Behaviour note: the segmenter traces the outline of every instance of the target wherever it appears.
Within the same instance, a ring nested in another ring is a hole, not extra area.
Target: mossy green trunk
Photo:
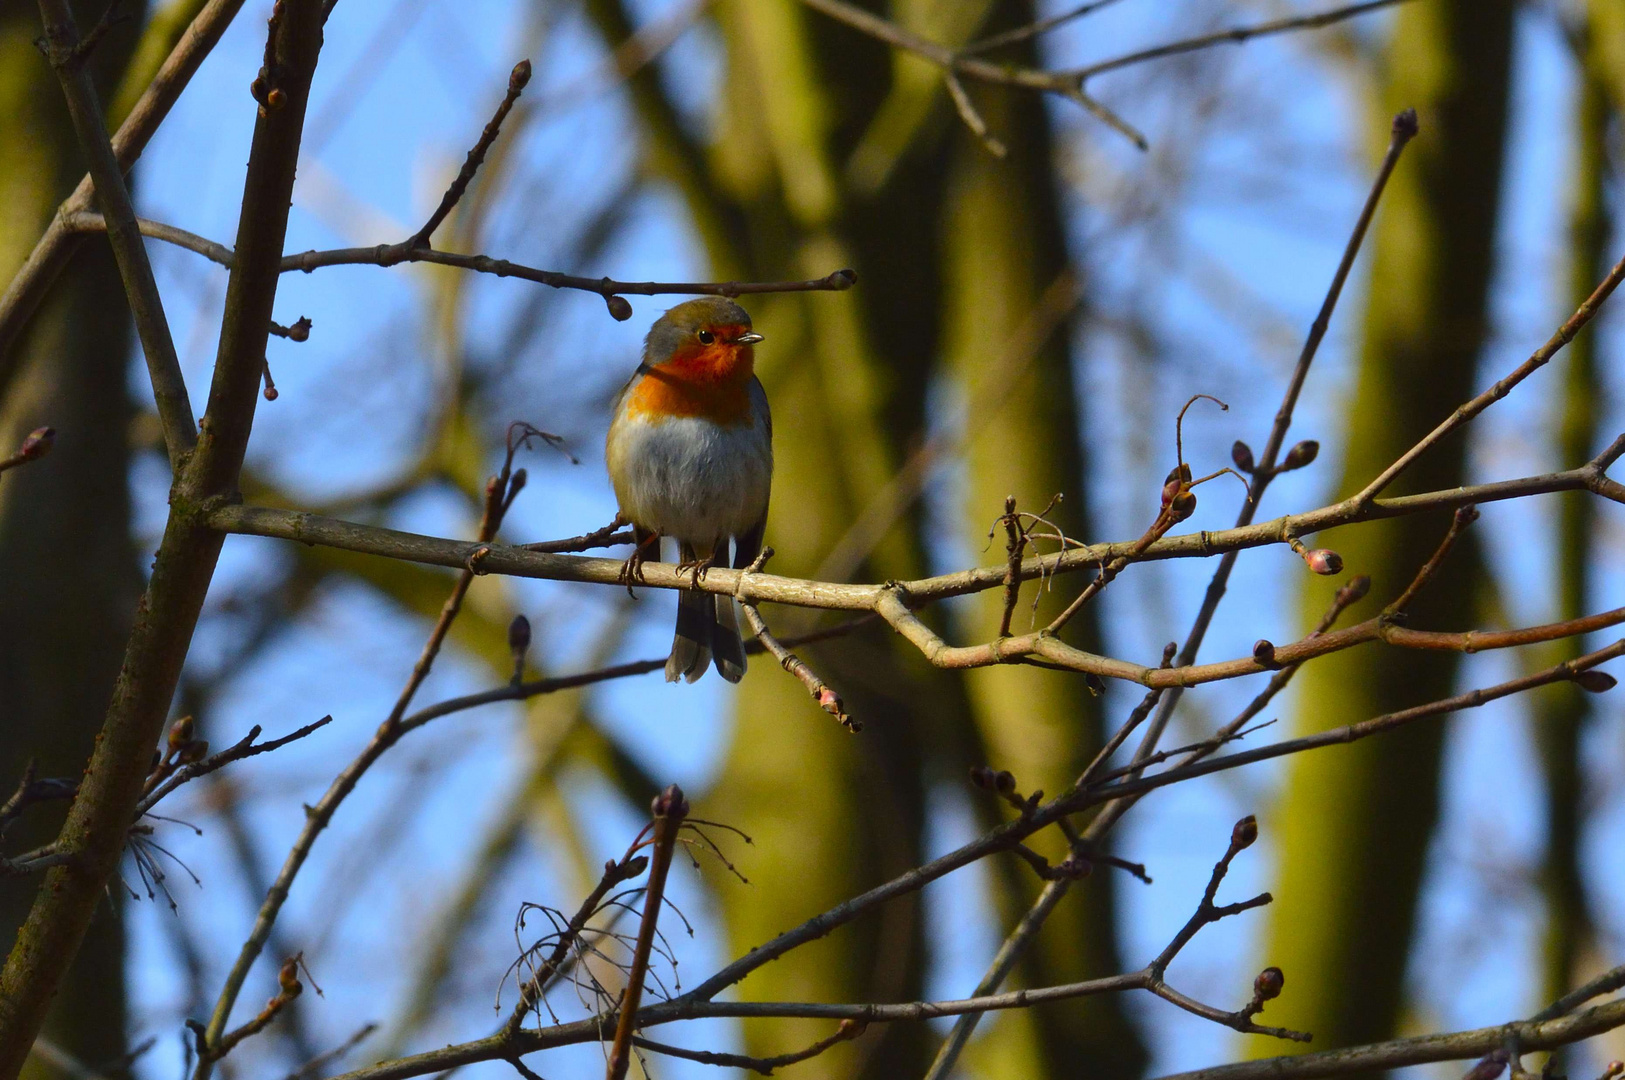
[[[1513,7],[1509,0],[1423,0],[1399,10],[1387,55],[1386,87],[1370,128],[1386,132],[1386,118],[1405,106],[1417,107],[1422,130],[1389,186],[1373,237],[1373,261],[1355,393],[1347,409],[1339,495],[1356,491],[1472,394],[1486,325],[1507,112]],[[1262,824],[1280,839],[1278,881],[1263,961],[1286,971],[1286,992],[1269,1006],[1268,1022],[1313,1031],[1317,1050],[1393,1037],[1399,1022],[1419,889],[1437,809],[1443,725],[1434,721],[1353,745],[1294,757],[1275,818]],[[1457,669],[1454,656],[1369,645],[1313,662],[1298,676],[1294,724],[1299,732],[1323,730],[1451,694]],[[1449,516],[1420,515],[1329,534],[1324,541],[1342,553],[1349,571],[1373,577],[1372,595],[1345,618],[1366,618],[1397,596],[1436,546]],[[1463,547],[1415,603],[1408,624],[1420,628],[1467,628],[1474,624],[1478,570],[1472,547]],[[1463,479],[1465,440],[1458,433],[1420,459],[1389,493],[1451,487]],[[1304,621],[1311,623],[1325,610],[1337,583],[1312,580],[1304,585]],[[1254,1054],[1281,1054],[1282,1044],[1254,1037],[1249,1048]]]
[[[1571,684],[1558,684],[1540,692],[1532,718],[1545,772],[1547,845],[1540,879],[1546,906],[1546,926],[1540,958],[1540,1000],[1553,1000],[1572,989],[1594,934],[1580,866],[1580,844],[1586,795],[1580,760],[1581,731],[1591,711],[1588,696]],[[1573,166],[1567,294],[1571,307],[1583,301],[1606,272],[1611,225],[1605,190],[1608,177],[1607,135],[1611,112],[1604,36],[1625,31],[1625,20],[1613,0],[1594,0],[1581,60],[1574,112],[1575,152]],[[1565,350],[1562,395],[1555,417],[1555,451],[1562,468],[1589,459],[1596,451],[1601,394],[1595,333],[1583,333]],[[1595,502],[1583,492],[1556,496],[1556,618],[1567,619],[1583,615],[1593,595],[1591,564],[1596,516]],[[1582,653],[1582,640],[1564,642],[1541,660],[1550,664]]]
[[[775,495],[767,534],[775,572],[882,580],[921,572],[929,539],[913,499],[894,505],[886,487],[924,436],[926,388],[935,377],[965,383],[979,363],[991,369],[1066,262],[1043,104],[1033,95],[998,96],[988,113],[1012,154],[998,166],[964,135],[941,87],[940,74],[790,0],[734,0],[715,7],[728,57],[715,140],[705,145],[687,137],[652,73],[639,74],[632,87],[650,163],[688,199],[715,274],[807,278],[849,264],[861,281],[852,293],[751,298],[747,306],[767,339],[757,358],[775,413]],[[967,764],[985,761],[1013,769],[1027,787],[1068,784],[1098,741],[1098,715],[1080,688],[1038,673],[994,673],[974,681],[931,669],[891,633],[877,630],[806,650],[809,659],[867,727],[856,737],[839,729],[771,661],[756,660],[738,695],[735,729],[721,779],[696,805],[753,833],[748,886],[718,885],[732,951],[738,953],[922,860],[927,796],[933,782],[962,783]],[[1031,510],[1062,491],[1067,532],[1085,533],[1078,428],[1063,327],[998,412],[997,433],[979,431],[962,451],[972,464],[960,529],[977,543],[1012,492]],[[906,898],[753,974],[740,988],[744,998],[817,1001],[903,1000],[921,993],[927,956],[919,897]],[[1042,1012],[1038,1022],[989,1023],[988,1059],[1000,1075],[1133,1075],[1139,1046],[1114,1004]],[[1030,982],[1115,970],[1109,888],[1092,882],[1059,915],[1023,977]],[[920,1026],[893,1025],[796,1067],[805,1077],[900,1076],[923,1072],[934,1039]],[[891,4],[888,15],[940,41],[966,40],[993,12],[1013,25],[1032,14],[1025,5],[908,3]],[[751,1054],[784,1053],[829,1034],[828,1023],[776,1021],[744,1025]],[[996,876],[1000,914],[1013,918],[1037,892],[1029,870],[1013,861]],[[596,0],[589,6],[611,40],[629,29],[619,2]],[[979,607],[954,633],[992,636],[998,617]],[[1010,431],[1031,443],[1024,449],[1000,445]],[[854,522],[889,522],[859,538]]]
[[[0,452],[9,454],[36,426],[53,426],[59,433],[51,455],[0,477],[0,712],[0,782],[8,795],[31,757],[41,776],[78,778],[106,710],[141,583],[129,534],[128,434],[132,413],[125,382],[132,336],[120,281],[105,242],[98,238],[81,248],[18,342],[19,368],[0,405]],[[85,170],[58,81],[32,42],[41,32],[38,7],[30,0],[0,0],[0,284],[8,282]],[[121,1056],[124,1046],[123,944],[115,883],[68,975],[42,1035],[89,1065],[101,1066]],[[0,881],[0,952],[8,951],[40,884],[37,876]],[[134,37],[132,25],[115,27],[92,59],[103,94],[110,91]],[[35,809],[6,839],[12,851],[51,840],[62,819],[62,804]],[[55,1071],[34,1057],[23,1076],[54,1077]],[[102,14],[98,4],[75,5],[85,26]]]

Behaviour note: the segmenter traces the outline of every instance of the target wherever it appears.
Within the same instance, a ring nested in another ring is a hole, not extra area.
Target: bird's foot
[[[635,594],[632,587],[634,583],[644,583],[643,565],[645,561],[644,549],[640,546],[635,548],[629,557],[624,561],[618,577],[618,582],[626,587],[629,595],[635,599]]]
[[[691,586],[697,588],[700,580],[705,576],[705,572],[715,565],[715,550],[712,553],[702,558],[686,560],[678,564],[677,570],[679,574],[687,570],[691,576]]]

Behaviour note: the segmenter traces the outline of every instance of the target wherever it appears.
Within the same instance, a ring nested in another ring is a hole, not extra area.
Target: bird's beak
[[[764,340],[763,335],[755,332],[748,332],[735,339],[735,344],[742,345],[752,345],[760,342]]]

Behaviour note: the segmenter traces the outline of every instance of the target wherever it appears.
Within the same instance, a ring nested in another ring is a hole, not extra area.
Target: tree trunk
[[[85,765],[121,661],[141,581],[129,537],[128,433],[133,414],[125,383],[132,338],[122,287],[104,238],[84,244],[19,341],[19,370],[0,405],[0,449],[9,454],[37,426],[57,428],[56,446],[48,456],[0,476],[0,675],[0,781],[8,794],[31,757],[41,777],[78,777]],[[31,42],[41,33],[38,8],[26,0],[0,0],[0,153],[0,281],[9,281],[85,169],[55,73]],[[63,984],[42,1035],[93,1068],[119,1058],[124,1050],[123,936],[116,883]],[[8,951],[40,884],[37,876],[0,882],[0,955]],[[114,27],[91,59],[103,94],[114,85],[136,35],[133,23]],[[8,850],[19,851],[54,838],[65,803],[32,810],[7,838]],[[25,1067],[25,1078],[55,1076],[37,1057]],[[101,5],[75,5],[82,25],[101,16]]]
[[[1486,326],[1507,111],[1513,10],[1510,0],[1422,0],[1402,8],[1395,21],[1381,110],[1370,126],[1386,133],[1388,117],[1406,105],[1418,108],[1422,132],[1390,184],[1375,231],[1371,282],[1355,394],[1348,412],[1340,494],[1355,492],[1471,395]],[[1275,819],[1263,825],[1280,838],[1280,866],[1264,960],[1286,971],[1286,992],[1269,1007],[1269,1023],[1312,1031],[1316,1050],[1392,1038],[1399,1022],[1419,889],[1437,809],[1443,725],[1430,722],[1354,745],[1294,757]],[[1297,679],[1296,730],[1324,730],[1451,694],[1457,666],[1454,654],[1417,652],[1372,645],[1312,661]],[[1449,515],[1421,515],[1366,525],[1331,537],[1350,572],[1372,575],[1372,594],[1344,619],[1366,619],[1397,596],[1436,547]],[[1409,624],[1420,629],[1473,626],[1479,569],[1473,548],[1460,548],[1411,608]],[[1465,439],[1458,433],[1422,457],[1388,493],[1446,488],[1463,482]],[[1312,622],[1325,610],[1336,583],[1312,581],[1304,588],[1305,617]],[[1272,1056],[1290,1047],[1254,1036],[1250,1052]]]

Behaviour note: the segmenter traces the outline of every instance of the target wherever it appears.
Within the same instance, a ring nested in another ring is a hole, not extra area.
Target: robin
[[[764,388],[754,374],[753,346],[763,340],[740,305],[721,297],[702,297],[671,308],[649,329],[639,369],[618,396],[606,443],[606,460],[622,518],[633,525],[635,547],[623,570],[623,581],[641,580],[641,564],[651,553],[658,556],[661,535],[678,540],[682,568],[693,572],[695,585],[705,570],[719,561],[726,566],[729,539],[735,540],[733,567],[746,568],[760,552],[769,502],[772,470],[771,419]],[[674,645],[664,671],[668,681],[700,679],[712,658],[722,678],[737,684],[747,666],[731,596],[694,591],[680,592]]]

